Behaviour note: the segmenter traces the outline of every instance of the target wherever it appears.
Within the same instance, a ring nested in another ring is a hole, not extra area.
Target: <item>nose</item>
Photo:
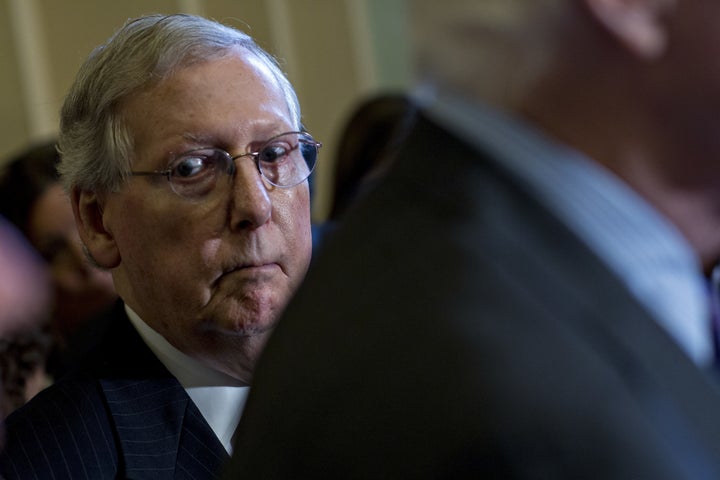
[[[272,203],[269,190],[255,164],[251,158],[241,158],[236,161],[236,169],[233,180],[230,213],[231,228],[236,229],[251,229],[259,227],[270,220],[272,212]]]

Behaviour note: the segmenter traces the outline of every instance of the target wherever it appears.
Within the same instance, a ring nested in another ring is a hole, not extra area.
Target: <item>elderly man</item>
[[[703,272],[720,256],[720,3],[714,0],[424,0],[411,3],[416,21],[418,64],[425,77],[420,117],[388,176],[349,216],[324,249],[263,353],[237,437],[234,478],[319,478],[720,479],[720,395],[711,375],[712,340]]]
[[[84,369],[61,380],[7,420],[7,446],[0,462],[4,478],[212,478],[231,452],[231,442],[257,356],[285,303],[305,275],[311,252],[308,176],[315,165],[319,144],[301,128],[299,104],[291,86],[275,62],[244,33],[192,15],[146,16],[129,22],[105,44],[94,51],[82,67],[63,107],[59,145],[62,156],[60,171],[70,196],[82,240],[92,261],[110,270],[122,302],[115,311],[111,330]]]

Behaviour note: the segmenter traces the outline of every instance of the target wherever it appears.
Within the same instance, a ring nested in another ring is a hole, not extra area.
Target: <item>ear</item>
[[[106,225],[105,213],[103,209],[103,202],[96,192],[79,190],[74,190],[71,194],[71,201],[76,223],[80,237],[89,255],[99,266],[108,269],[116,267],[120,262],[119,252],[111,230]]]
[[[667,30],[662,18],[674,6],[675,0],[583,0],[592,16],[633,54],[643,59],[651,60],[660,56],[665,52],[667,41]]]

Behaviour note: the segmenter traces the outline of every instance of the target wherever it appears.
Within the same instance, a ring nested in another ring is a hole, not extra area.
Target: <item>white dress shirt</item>
[[[173,376],[177,378],[225,448],[228,454],[232,454],[232,438],[239,421],[250,388],[238,380],[224,373],[206,366],[175,348],[165,338],[150,327],[129,307],[124,305],[131,322],[148,346]]]

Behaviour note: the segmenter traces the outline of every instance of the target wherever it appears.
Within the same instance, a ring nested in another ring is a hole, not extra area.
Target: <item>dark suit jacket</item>
[[[421,117],[390,174],[346,219],[327,243],[272,337],[260,361],[241,424],[228,478],[452,478],[700,480],[720,478],[720,395],[712,382],[691,362],[599,259],[533,197],[528,187],[473,148]]]
[[[200,479],[215,478],[222,463],[228,460],[227,453],[181,385],[165,368],[144,343],[126,316],[122,303],[117,303],[108,335],[81,370],[70,374],[39,394],[28,404],[11,415],[6,422],[6,446],[0,457],[0,473],[7,479],[49,478],[62,479],[109,479],[113,478],[154,479],[189,478]]]

